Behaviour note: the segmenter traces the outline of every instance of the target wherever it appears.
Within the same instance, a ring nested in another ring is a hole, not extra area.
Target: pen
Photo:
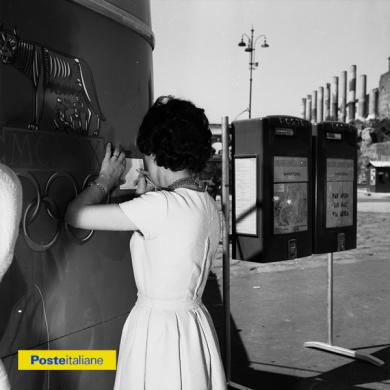
[[[144,176],[147,182],[153,186],[153,187],[157,189],[161,189],[161,187],[155,184],[150,178],[150,177],[139,169],[136,169],[136,171]]]

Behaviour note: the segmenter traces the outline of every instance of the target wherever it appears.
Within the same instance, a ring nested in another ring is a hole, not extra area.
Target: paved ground
[[[370,193],[363,191],[358,191],[358,210],[364,212],[379,212],[390,213],[390,194],[386,193]]]
[[[335,254],[334,276],[334,344],[372,354],[385,361],[385,366],[379,368],[360,361],[303,347],[305,341],[327,341],[327,255],[316,255],[291,261],[262,264],[232,260],[231,265],[232,368],[232,381],[252,389],[288,390],[325,389],[329,390],[350,389],[390,389],[390,239],[390,195],[384,194],[367,195],[359,191],[358,214],[358,249]],[[220,255],[216,262],[205,293],[205,301],[211,312],[223,344],[223,308],[221,302],[222,264]]]

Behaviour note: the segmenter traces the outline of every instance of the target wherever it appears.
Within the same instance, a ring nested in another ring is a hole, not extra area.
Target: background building
[[[390,56],[388,59],[388,71],[380,76],[379,85],[378,110],[379,118],[390,118]]]

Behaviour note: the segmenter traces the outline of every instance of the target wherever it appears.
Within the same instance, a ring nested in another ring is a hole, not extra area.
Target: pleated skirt
[[[194,301],[166,301],[147,298],[139,295],[137,302],[127,318],[122,331],[114,390],[226,390],[226,380],[221,358],[217,335],[210,314],[200,300]]]

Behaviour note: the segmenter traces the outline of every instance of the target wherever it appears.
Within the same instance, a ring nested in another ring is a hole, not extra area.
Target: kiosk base
[[[352,358],[362,360],[377,366],[379,367],[384,365],[383,361],[375,357],[370,355],[363,352],[357,352],[353,350],[333,345],[333,253],[328,253],[328,339],[329,343],[320,342],[314,341],[305,342],[304,347],[319,349],[328,352],[349,357]]]
[[[250,388],[244,386],[231,381],[230,381],[226,384],[228,384],[228,389],[232,389],[230,388],[241,390],[254,390]]]
[[[353,350],[321,342],[314,341],[304,342],[304,347],[313,348],[322,350],[336,354],[346,356],[348,357],[365,361],[374,365],[380,367],[384,365],[383,361],[369,354],[362,352],[357,352]]]

